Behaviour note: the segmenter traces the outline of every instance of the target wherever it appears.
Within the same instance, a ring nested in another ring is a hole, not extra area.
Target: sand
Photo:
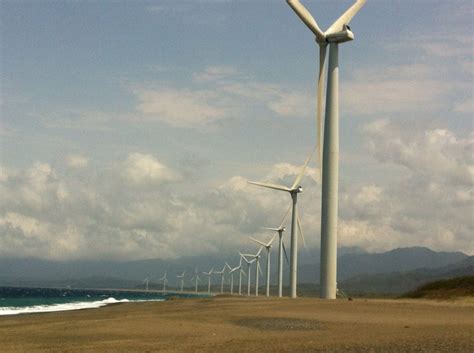
[[[329,301],[308,298],[296,299],[217,297],[206,299],[176,299],[164,302],[129,303],[78,311],[0,317],[0,352],[235,352],[474,352],[474,300],[460,300],[453,302],[439,302],[423,300],[366,300],[362,299]]]

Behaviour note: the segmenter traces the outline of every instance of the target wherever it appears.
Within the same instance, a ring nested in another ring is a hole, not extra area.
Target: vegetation
[[[412,291],[408,292],[401,297],[403,298],[416,298],[439,299],[446,299],[458,297],[474,297],[474,276],[465,276],[461,277],[457,277],[428,283],[423,285]]]

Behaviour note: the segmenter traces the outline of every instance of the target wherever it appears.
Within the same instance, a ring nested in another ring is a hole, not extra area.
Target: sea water
[[[93,308],[98,308],[109,304],[130,302],[153,301],[161,301],[165,300],[170,296],[192,297],[194,295],[188,294],[166,293],[125,290],[76,289],[64,288],[35,288],[13,287],[0,287],[0,316],[5,315],[11,315],[33,313],[74,310]]]

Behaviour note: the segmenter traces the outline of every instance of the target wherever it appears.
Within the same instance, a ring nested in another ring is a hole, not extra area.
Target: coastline
[[[52,351],[111,352],[301,352],[364,352],[371,349],[376,352],[434,351],[445,352],[472,352],[474,332],[474,302],[470,300],[439,302],[411,299],[406,300],[364,299],[328,301],[307,298],[291,299],[216,296],[208,298],[194,299],[175,298],[161,302],[130,302],[125,305],[112,304],[92,310],[81,310],[9,316],[0,317],[0,335],[3,341],[2,348],[7,352],[48,352]]]

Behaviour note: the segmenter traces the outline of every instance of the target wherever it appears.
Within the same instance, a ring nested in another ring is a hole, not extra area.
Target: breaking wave
[[[106,298],[108,299],[97,301],[75,302],[55,304],[45,305],[37,305],[22,307],[0,307],[0,316],[11,315],[52,312],[65,311],[86,309],[97,308],[105,306],[109,304],[123,303],[132,302],[131,300],[125,299],[118,300],[112,297]],[[132,300],[134,302],[151,301],[149,300]],[[163,299],[154,299],[153,301],[163,301]]]

